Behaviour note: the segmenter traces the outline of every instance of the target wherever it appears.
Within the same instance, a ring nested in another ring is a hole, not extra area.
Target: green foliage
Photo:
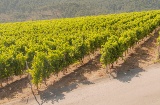
[[[46,79],[52,74],[57,73],[61,70],[78,61],[83,59],[85,55],[92,53],[98,48],[102,48],[101,55],[102,53],[101,61],[106,65],[112,63],[118,59],[126,50],[139,40],[143,38],[156,27],[160,24],[160,11],[156,11],[136,12],[130,13],[116,14],[97,16],[79,17],[75,18],[61,19],[52,20],[34,21],[12,23],[0,24],[0,79],[6,78],[10,76],[24,74],[26,67],[25,63],[28,62],[29,69],[28,71],[31,75],[33,80],[31,81],[36,85]]]
[[[159,27],[159,21],[157,20],[159,17],[159,15],[155,15],[154,13],[150,13],[149,15],[145,15],[140,18],[134,18],[136,19],[131,21],[128,23],[130,24],[126,23],[127,28],[123,26],[124,25],[118,27],[119,31],[118,29],[119,36],[117,41],[117,37],[109,39],[110,40],[106,42],[102,49],[102,53],[101,62],[105,64],[105,65],[113,63],[120,57],[121,57],[124,52],[129,48],[135,44],[135,43],[141,39],[142,39],[155,29],[158,25]]]

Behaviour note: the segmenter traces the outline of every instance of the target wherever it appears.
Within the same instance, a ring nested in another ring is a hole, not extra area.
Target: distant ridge
[[[151,10],[160,9],[160,0],[0,0],[0,22],[22,21],[31,20],[39,20],[46,19],[61,18],[72,17],[83,16],[94,15],[107,14],[114,13],[129,12],[136,11]]]

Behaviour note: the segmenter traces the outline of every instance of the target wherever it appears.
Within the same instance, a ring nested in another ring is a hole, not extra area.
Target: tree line
[[[98,15],[114,13],[129,12],[138,11],[151,10],[156,9],[160,9],[160,0],[113,0],[66,0],[19,0],[0,0],[0,22],[13,22],[17,21],[36,20],[49,19],[58,18],[77,17],[81,16]]]

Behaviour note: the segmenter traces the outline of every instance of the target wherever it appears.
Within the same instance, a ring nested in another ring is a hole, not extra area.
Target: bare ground
[[[99,51],[97,51],[97,54],[93,55],[92,54],[93,60],[88,61],[88,57],[85,57],[84,61],[84,65],[76,64],[78,66],[72,65],[64,72],[60,72],[57,77],[57,75],[52,75],[47,81],[47,86],[43,83],[40,88],[38,92],[34,89],[35,94],[39,94],[40,98],[43,102],[47,101],[51,97],[55,99],[56,100],[58,96],[62,96],[62,100],[63,98],[63,92],[69,92],[75,90],[80,85],[84,85],[95,84],[91,81],[101,78],[107,78],[111,76],[106,73],[106,69],[100,64],[99,60],[100,58]],[[119,63],[114,65],[113,71],[117,71],[117,73],[114,72],[110,75],[114,78],[119,78],[119,76],[123,76],[124,75],[119,75],[123,72],[136,68],[140,68],[139,72],[141,72],[143,69],[145,67],[152,64],[156,61],[157,54],[156,39],[158,36],[157,29],[154,33],[153,31],[154,36],[152,36],[147,40],[145,42],[141,42],[141,44],[136,46],[135,47],[134,49],[129,51],[129,53],[125,58],[125,60],[120,60],[117,62]],[[30,89],[29,82],[25,76],[24,78],[17,81],[11,83],[2,88],[0,88],[0,104],[2,104],[19,99],[23,100],[27,100],[32,97],[32,94]],[[58,91],[57,95],[56,96],[52,95],[48,95],[54,88],[54,92],[56,92],[56,89],[61,90],[63,91]],[[124,82],[128,82],[130,81],[132,77],[131,77],[126,81],[122,79],[120,80]],[[71,86],[71,88],[66,89],[65,86]],[[134,75],[134,76],[138,74],[138,72],[137,71]]]

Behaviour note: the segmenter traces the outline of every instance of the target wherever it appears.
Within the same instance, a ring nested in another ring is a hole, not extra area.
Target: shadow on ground
[[[137,69],[132,69],[129,71],[123,72],[125,71],[119,71],[116,78],[117,79],[122,82],[127,83],[125,82],[130,83],[131,80],[133,79],[131,78],[138,77],[142,76],[138,73],[143,72],[144,72],[144,70],[140,68],[135,68]]]
[[[149,60],[153,59],[155,56],[155,51],[152,55],[150,52],[151,48],[156,48],[156,40],[158,37],[158,31],[155,31],[154,34],[154,36],[152,36],[142,44],[135,49],[135,52],[130,54],[129,57],[127,57],[123,63],[118,66],[115,67],[114,70],[117,75],[115,76],[112,75],[112,77],[122,82],[127,83],[125,82],[129,83],[132,79],[132,78],[136,77],[140,77],[140,72],[145,72],[145,71],[141,66],[141,65],[146,66],[142,63],[150,62],[154,62]]]
[[[23,89],[28,87],[28,84],[29,82],[26,76],[25,78],[23,78],[17,81],[13,82],[12,83],[5,86],[1,88],[0,89],[0,100],[6,98],[14,98],[16,93],[24,93],[22,91]]]
[[[46,102],[51,101],[53,105],[55,101],[56,102],[57,102],[61,100],[65,99],[65,94],[63,93],[68,93],[78,88],[79,84],[85,85],[89,85],[94,84],[94,83],[88,80],[84,75],[86,72],[89,73],[93,71],[96,71],[100,69],[100,66],[98,65],[97,64],[99,60],[96,60],[100,58],[100,56],[97,56],[96,58],[90,61],[82,66],[78,67],[75,71],[63,77],[58,81],[54,83],[55,84],[49,86],[46,90],[42,91],[39,92],[40,97],[41,101],[41,105],[43,105],[43,103],[48,103]]]
[[[78,88],[79,84],[86,85],[90,85],[95,83],[89,81],[84,75],[86,73],[91,73],[91,72],[99,70],[100,67],[99,62],[100,54],[93,59],[83,65],[81,65],[78,67],[76,67],[74,71],[73,71],[69,74],[64,76],[57,81],[51,85],[50,85],[46,87],[48,88],[43,91],[39,91],[40,100],[41,105],[43,105],[43,103],[47,103],[48,101],[52,101],[52,103],[57,102],[60,100],[66,99],[65,98],[65,94],[63,93],[68,93]],[[23,89],[25,88],[29,88],[29,82],[27,78],[28,77],[26,77],[11,83],[1,88],[0,89],[0,100],[5,98],[10,99],[15,98],[17,93],[22,93],[23,95]],[[30,93],[30,88],[29,91],[28,93]],[[27,100],[28,102],[28,97]]]

